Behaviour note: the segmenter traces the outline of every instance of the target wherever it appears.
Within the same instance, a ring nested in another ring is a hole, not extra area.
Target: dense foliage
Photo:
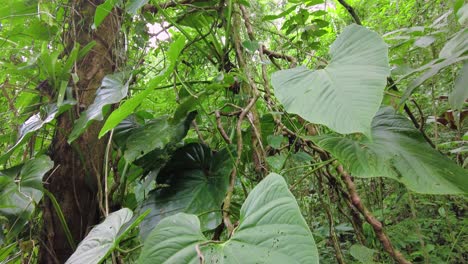
[[[248,1],[242,0],[56,0],[10,0],[0,6],[0,113],[4,121],[0,126],[0,263],[387,263],[467,263],[468,256],[467,202],[468,168],[468,4],[463,0],[303,0]]]

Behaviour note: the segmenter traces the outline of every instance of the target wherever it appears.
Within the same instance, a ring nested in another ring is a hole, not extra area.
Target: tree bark
[[[120,16],[117,10],[112,11],[97,29],[92,29],[93,19],[96,8],[104,0],[71,0],[69,27],[64,39],[66,50],[71,50],[75,43],[79,43],[82,48],[93,40],[97,43],[88,54],[75,64],[75,71],[80,80],[74,87],[74,94],[77,100],[77,107],[61,115],[57,121],[57,128],[50,149],[50,155],[54,162],[55,167],[46,179],[45,188],[54,195],[60,206],[72,236],[76,244],[83,239],[92,227],[99,222],[99,201],[98,197],[99,183],[103,182],[102,173],[105,149],[105,139],[98,140],[97,136],[102,124],[94,122],[81,137],[71,144],[67,144],[67,139],[80,112],[84,111],[94,100],[96,90],[100,87],[103,77],[108,74],[114,72],[118,59],[115,55],[118,47],[118,39],[120,27]],[[41,237],[40,263],[64,263],[74,250],[68,241],[61,223],[51,201],[46,197],[43,202],[43,230]]]

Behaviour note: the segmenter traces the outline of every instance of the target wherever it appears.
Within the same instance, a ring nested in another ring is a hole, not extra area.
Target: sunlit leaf
[[[376,33],[357,25],[350,25],[344,30],[332,45],[330,51],[331,61],[325,69],[311,71],[302,66],[292,69],[279,71],[272,75],[272,83],[277,97],[289,113],[294,113],[313,123],[323,124],[340,133],[346,134],[356,132],[369,134],[371,120],[378,109],[382,100],[387,76],[391,73],[388,64],[388,49],[386,44]]]
[[[167,68],[163,72],[148,83],[148,87],[142,92],[134,96],[125,102],[109,116],[99,134],[99,137],[101,137],[116,126],[136,109],[147,96],[153,92],[156,85],[165,80],[171,75],[176,63],[178,58],[184,46],[186,40],[185,37],[180,37],[172,43],[167,53],[169,64]]]
[[[188,263],[195,264],[200,262],[197,252],[198,247],[206,264],[219,263],[229,264],[234,263],[269,263],[273,264],[296,263],[319,263],[318,252],[312,235],[300,212],[294,196],[290,192],[286,183],[280,175],[270,174],[252,190],[241,209],[239,224],[231,238],[224,242],[211,242],[202,234],[198,218],[194,215],[180,213],[163,219],[150,234],[146,240],[139,259],[138,264],[161,263]]]
[[[106,0],[104,3],[97,6],[96,9],[94,17],[94,26],[93,24],[94,29],[98,28],[99,26],[104,20],[112,10],[117,2],[117,0]]]

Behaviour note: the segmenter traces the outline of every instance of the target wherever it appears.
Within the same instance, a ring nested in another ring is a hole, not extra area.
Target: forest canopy
[[[467,195],[468,189],[468,3],[463,0],[131,0],[9,0],[0,5],[0,175],[0,263],[90,264],[99,263],[247,263],[365,263],[468,263]]]

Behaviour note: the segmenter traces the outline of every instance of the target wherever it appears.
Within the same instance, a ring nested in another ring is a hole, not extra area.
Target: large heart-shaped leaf
[[[78,120],[76,120],[72,131],[70,134],[68,141],[70,143],[80,136],[91,123],[94,120],[100,121],[103,120],[103,111],[105,106],[114,104],[119,102],[127,95],[130,78],[128,78],[128,74],[124,72],[121,72],[107,75],[103,78],[101,86],[96,93],[95,101],[90,105],[86,111],[82,113]]]
[[[120,241],[126,234],[130,230],[138,224],[147,214],[143,214],[139,217],[133,220],[132,219],[133,214],[131,210],[126,207],[108,215],[103,222],[93,228],[87,236],[81,241],[76,250],[65,263],[68,264],[93,264],[102,263],[105,259],[118,245]]]
[[[17,216],[21,215],[23,218],[27,218],[33,210],[35,206],[42,198],[42,178],[53,166],[53,161],[47,156],[43,155],[30,160],[20,167],[7,171],[0,172],[0,213],[9,216]],[[15,172],[19,170],[19,175]]]
[[[331,61],[326,68],[315,71],[311,71],[302,66],[297,68],[279,71],[272,75],[272,84],[275,90],[275,94],[288,112],[297,114],[312,123],[323,124],[339,133],[346,134],[356,132],[369,134],[372,118],[378,110],[382,100],[387,77],[390,73],[388,62],[388,47],[379,35],[363,27],[356,25],[350,25],[342,32],[330,48]]]
[[[251,192],[242,207],[239,225],[230,239],[224,242],[216,242],[210,241],[202,234],[197,216],[181,213],[163,219],[160,223],[151,233],[145,242],[138,264],[163,263],[200,263],[200,258],[204,259],[205,263],[243,263],[247,264],[260,263],[281,264],[288,263],[319,263],[318,252],[312,235],[306,223],[301,214],[295,198],[290,192],[286,183],[280,175],[270,174]]]
[[[158,189],[152,192],[148,198],[143,204],[143,210],[151,209],[151,213],[142,223],[139,230],[144,238],[158,224],[161,219],[179,212],[198,214],[203,224],[203,230],[212,229],[216,227],[220,222],[221,216],[221,206],[227,190],[230,172],[233,164],[227,149],[214,153],[207,146],[196,143],[191,143],[177,150],[170,161],[157,177],[158,184],[167,184],[169,187]]]
[[[423,138],[418,130],[414,128],[413,124],[403,116],[396,114],[392,108],[387,107],[379,110],[372,123],[372,143],[369,139],[355,140],[348,138],[327,135],[315,137],[316,143],[336,157],[354,177],[388,177],[396,180],[406,185],[410,190],[421,193],[434,194],[463,194],[468,192],[468,171],[462,168],[430,146]]]

